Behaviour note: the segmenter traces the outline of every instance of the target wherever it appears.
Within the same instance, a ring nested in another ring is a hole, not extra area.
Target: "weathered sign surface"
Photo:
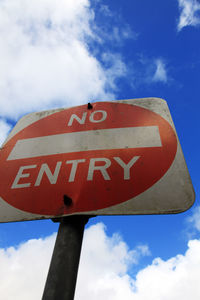
[[[106,215],[123,214],[149,214],[176,213],[186,210],[193,204],[194,198],[193,189],[181,149],[166,102],[158,98],[140,99],[93,103],[90,110],[87,105],[63,109],[30,114],[21,119],[11,133],[0,151],[0,222],[48,218],[74,214]]]

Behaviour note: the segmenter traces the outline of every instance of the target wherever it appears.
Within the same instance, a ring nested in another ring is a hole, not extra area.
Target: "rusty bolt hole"
[[[63,198],[64,204],[67,206],[71,206],[73,202],[71,198],[66,195],[64,195]]]
[[[88,103],[88,109],[92,109],[93,107],[91,103]]]

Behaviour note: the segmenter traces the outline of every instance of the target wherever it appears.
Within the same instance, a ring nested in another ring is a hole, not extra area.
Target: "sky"
[[[75,106],[95,101],[106,101],[150,97],[160,97],[167,101],[180,141],[196,194],[196,201],[192,208],[183,213],[175,215],[117,216],[100,216],[90,219],[85,229],[75,299],[79,300],[92,299],[101,299],[116,300],[124,298],[134,300],[173,300],[178,298],[198,300],[200,296],[200,216],[199,193],[199,133],[200,51],[200,0],[172,0],[166,1],[150,0],[101,0],[45,0],[41,1],[15,0],[0,0],[0,142],[3,143],[11,129],[22,116],[28,113],[55,108]],[[2,300],[11,300],[40,299],[42,294],[58,228],[58,224],[48,220],[0,224],[0,294]]]

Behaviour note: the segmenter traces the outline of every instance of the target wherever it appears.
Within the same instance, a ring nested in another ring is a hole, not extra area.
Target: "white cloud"
[[[130,266],[131,260],[127,259],[131,252],[124,251],[126,248],[124,244],[117,244],[117,252],[114,244],[110,249],[110,240],[108,240],[108,246],[106,250],[106,240],[102,243],[103,239],[98,234],[98,243],[90,243],[95,240],[96,231],[93,227],[94,232],[88,230],[88,234],[91,238],[87,240],[82,258],[82,270],[79,275],[79,282],[77,288],[77,300],[85,300],[89,298],[99,300],[103,298],[111,300],[125,299],[130,300],[162,300],[166,299],[173,300],[178,299],[187,300],[189,299],[198,300],[200,296],[199,275],[200,277],[200,240],[195,240],[188,242],[188,249],[184,255],[178,255],[165,261],[160,258],[154,259],[151,265],[138,272],[135,280],[128,275],[127,270]],[[126,262],[125,266],[123,262]]]
[[[172,300],[179,299],[186,300],[190,299],[197,300],[200,298],[200,288],[199,284],[200,268],[200,240],[193,240],[188,243],[188,249],[184,255],[178,255],[166,261],[159,258],[155,259],[152,264],[144,269],[138,273],[135,283],[135,288],[137,292],[134,295],[134,300],[143,300],[148,298],[150,300],[157,300],[168,299]]]
[[[122,300],[122,296],[131,299],[132,293],[131,287],[132,283],[132,279],[127,272],[129,268],[133,264],[138,263],[139,259],[144,255],[149,255],[149,251],[147,246],[141,245],[130,251],[125,243],[117,233],[111,237],[106,236],[105,228],[103,224],[97,224],[85,230],[84,240],[81,258],[80,269],[78,280],[76,298],[77,300],[86,299],[102,299],[102,295],[106,299]],[[1,299],[8,300],[30,300],[41,299],[55,239],[55,234],[47,238],[27,241],[16,248],[0,249],[0,282],[0,291]]]
[[[155,60],[155,62],[156,70],[153,76],[153,81],[158,81],[166,83],[168,78],[167,77],[166,65],[165,64],[161,59],[159,59]]]
[[[0,65],[0,109],[2,117],[17,118],[23,114],[33,110],[38,110],[64,106],[81,104],[95,99],[100,100],[106,100],[114,97],[114,93],[116,88],[115,80],[121,76],[126,75],[126,68],[121,58],[118,56],[118,61],[123,67],[120,73],[115,73],[116,65],[113,59],[113,64],[110,65],[108,70],[101,64],[89,50],[89,45],[93,40],[97,41],[99,38],[93,30],[94,24],[94,11],[91,9],[89,0],[75,0],[62,1],[48,0],[42,1],[36,0],[31,2],[26,0],[20,0],[16,2],[11,0],[4,0],[0,2],[0,32],[1,36],[0,45],[0,55],[2,58]]]
[[[105,228],[103,224],[97,224],[90,227],[85,231],[78,279],[75,300],[97,299],[118,300],[124,299],[129,300],[165,300],[175,300],[179,299],[186,300],[190,299],[194,300],[198,300],[200,296],[200,287],[199,283],[200,271],[200,240],[189,240],[187,252],[177,255],[165,261],[160,258],[155,258],[151,264],[138,272],[135,278],[131,278],[130,271],[143,255],[149,255],[149,250],[147,246],[141,245],[132,250],[127,245],[117,233],[110,237],[106,233]],[[55,234],[44,239],[32,240],[25,242],[16,248],[0,249],[0,291],[1,299],[10,300],[40,299],[43,291],[55,239]]]
[[[0,147],[1,145],[5,140],[11,128],[11,124],[10,126],[4,119],[0,119]]]
[[[107,78],[110,86],[114,91],[115,88],[116,74],[118,74],[118,76],[123,76],[123,74],[126,74],[126,66],[122,59],[120,55],[109,53],[111,52],[107,52],[102,55],[102,60],[104,64],[105,65],[107,66],[106,75]]]
[[[138,58],[138,63],[137,71],[135,74],[135,81],[136,85],[139,84],[152,84],[159,83],[166,84],[171,83],[172,79],[168,73],[169,68],[167,64],[165,59],[160,57],[150,57],[146,56],[141,53]]]
[[[48,270],[48,265],[51,257],[53,246],[55,239],[55,234],[45,239],[30,240],[20,245],[16,248],[12,247],[7,249],[0,249],[0,263],[1,267],[0,272],[0,291],[1,299],[8,300],[20,300],[31,299],[29,300],[41,299],[42,294]]]
[[[193,213],[189,218],[188,216],[187,220],[192,226],[195,230],[200,231],[200,206],[198,206],[193,209]]]
[[[104,15],[110,17],[112,16],[112,13],[108,5],[102,5],[104,4],[100,5],[100,8],[99,8],[101,12],[103,12]]]
[[[178,23],[178,31],[180,31],[183,27],[188,26],[195,26],[200,24],[200,3],[196,0],[178,0],[180,11],[181,11]]]

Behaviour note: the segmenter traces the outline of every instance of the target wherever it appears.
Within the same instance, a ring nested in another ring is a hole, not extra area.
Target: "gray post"
[[[90,217],[81,215],[79,216],[74,216],[66,217],[61,220],[54,249],[50,266],[49,271],[46,282],[43,295],[42,300],[73,300],[75,291],[76,282],[82,242],[84,227]]]

